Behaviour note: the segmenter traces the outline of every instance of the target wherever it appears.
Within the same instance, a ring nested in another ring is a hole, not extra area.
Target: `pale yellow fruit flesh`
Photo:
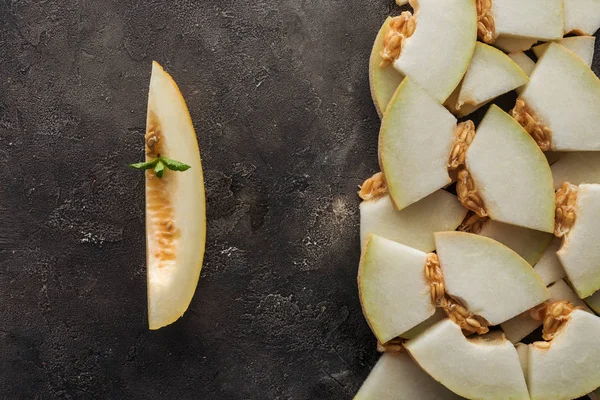
[[[494,21],[496,35],[509,36],[525,38],[533,38],[543,40],[554,40],[563,37],[564,21],[563,0],[493,0],[491,11]]]
[[[379,116],[382,117],[385,110],[396,89],[401,82],[404,76],[392,67],[381,68],[380,64],[382,60],[381,53],[383,46],[384,37],[388,30],[391,17],[388,17],[380,29],[375,40],[372,50],[369,63],[369,74],[370,88],[373,101]]]
[[[600,369],[597,362],[600,358],[600,318],[582,310],[575,310],[570,315],[570,319],[559,333],[550,343],[550,348],[537,348],[534,343],[529,346],[528,386],[532,400],[551,399],[575,399],[588,393],[600,386]]]
[[[523,372],[526,380],[527,380],[528,364],[528,358],[529,352],[528,345],[527,345],[523,343],[516,343],[515,346],[516,349],[518,354],[521,366]]]
[[[470,64],[460,85],[446,103],[450,110],[459,117],[465,116],[497,97],[527,83],[529,79],[522,69],[509,57],[501,51],[491,46],[478,42]]]
[[[425,332],[414,339],[407,342],[405,346],[411,355],[424,370],[436,380],[458,395],[471,399],[506,399],[525,400],[529,399],[524,376],[521,368],[518,354],[512,343],[495,333],[469,339],[464,336],[459,326],[450,320],[446,319],[429,328]]]
[[[371,233],[395,241],[425,252],[433,251],[435,247],[433,232],[453,230],[460,225],[466,214],[467,210],[463,207],[455,196],[443,190],[439,190],[400,211],[396,210],[391,199],[388,195],[373,200],[363,201],[360,206],[360,226],[361,244],[363,248],[367,235]]]
[[[597,0],[564,0],[565,18],[565,33],[574,33],[586,35],[592,35],[597,31],[600,26],[600,2]]]
[[[408,76],[400,85],[390,103],[382,122],[379,137],[379,162],[392,199],[397,209],[400,210],[412,204],[451,183],[447,168],[448,159],[454,142],[456,126],[456,118]]]
[[[493,44],[495,46],[508,53],[528,50],[539,40],[534,38],[523,38],[519,37],[507,36],[500,35],[496,39]]]
[[[600,126],[600,81],[593,72],[576,54],[556,43],[551,43],[537,63],[528,83],[520,96],[542,124],[548,127],[551,132],[551,149],[559,151],[587,151],[600,150],[600,136],[597,132],[597,126]]]
[[[530,135],[510,116],[493,104],[479,125],[474,139],[467,151],[466,160],[467,167],[483,200],[486,209],[491,219],[544,232],[554,232],[554,194],[551,170],[544,155]]]
[[[562,246],[557,255],[573,287],[581,298],[589,297],[600,288],[600,185],[596,184],[583,184],[578,187],[575,222],[565,237]]]
[[[535,67],[535,62],[529,57],[521,51],[516,51],[518,52],[514,52],[507,54],[523,71],[529,77]],[[520,94],[524,88],[524,86],[520,86],[520,87],[516,89],[517,94]]]
[[[534,265],[534,269],[543,281],[545,285],[549,285],[557,281],[566,277],[566,274],[556,254],[563,242],[558,238],[554,238],[548,247],[544,251],[538,262]]]
[[[467,69],[474,50],[477,37],[477,24],[475,0],[444,0],[440,1],[414,0],[409,2],[415,10],[416,22],[416,29],[412,36],[406,39],[399,58],[393,64],[396,69],[403,74],[410,77],[428,92],[437,102],[442,103],[447,99],[459,83]]]
[[[358,275],[359,294],[364,315],[374,334],[381,343],[385,343],[416,326],[434,314],[435,310],[430,298],[429,287],[425,277],[424,271],[426,260],[426,253],[417,250],[375,235],[370,234],[367,239],[365,249],[361,258]]]
[[[535,265],[542,256],[545,250],[549,245],[553,237],[550,233],[538,231],[513,225],[506,224],[492,220],[488,220],[483,226],[479,234],[486,237],[493,239],[503,244],[513,250],[530,264]]]
[[[592,295],[584,299],[585,303],[597,314],[600,314],[600,291],[597,291]]]
[[[584,183],[600,183],[600,152],[568,152],[561,155],[556,162],[552,164],[551,169],[553,176],[555,189],[558,189],[564,181],[576,185]]]
[[[431,326],[442,320],[446,318],[447,316],[446,312],[441,308],[436,308],[435,313],[429,318],[413,328],[403,333],[399,336],[404,339],[412,339],[419,335]]]
[[[460,300],[469,311],[484,318],[492,325],[497,325],[547,300],[550,295],[546,287],[530,265],[511,249],[491,239],[477,235],[460,232],[440,232],[435,234],[437,252],[444,277],[446,293]]]
[[[460,398],[433,379],[415,363],[405,351],[398,354],[383,353],[380,358],[354,398],[354,400],[397,400],[408,399],[431,400],[451,400]]]
[[[172,323],[182,316],[187,309],[194,294],[200,274],[204,254],[206,234],[206,221],[204,183],[199,151],[196,136],[186,104],[174,80],[162,68],[158,63],[154,62],[149,89],[146,139],[155,136],[158,140],[153,150],[160,155],[180,161],[191,166],[189,170],[182,172],[166,171],[162,179],[158,179],[151,170],[146,172],[146,224],[147,258],[148,315],[150,329],[158,329]],[[146,161],[154,157],[147,156]]]
[[[570,50],[582,59],[587,66],[591,66],[593,59],[595,44],[595,36],[575,36],[561,39],[555,42]],[[550,43],[546,43],[533,47],[532,50],[539,59],[548,47]]]

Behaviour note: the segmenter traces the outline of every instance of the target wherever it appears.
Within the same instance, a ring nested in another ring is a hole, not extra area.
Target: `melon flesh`
[[[425,277],[424,271],[426,260],[426,253],[375,235],[369,235],[366,242],[366,246],[362,256],[358,274],[358,280],[359,294],[364,315],[374,334],[381,343],[385,343],[416,326],[434,314],[435,310],[430,297],[429,285]]]
[[[522,69],[503,52],[491,46],[478,42],[470,64],[461,83],[446,103],[447,107],[458,117],[462,117],[471,113],[495,98],[527,83],[529,79]]]
[[[531,58],[521,51],[512,52],[507,55],[520,67],[527,76],[531,74],[535,67],[535,62]]]
[[[383,353],[354,398],[354,400],[399,400],[408,399],[431,400],[442,400],[461,399],[459,397],[434,380],[414,362],[407,353],[403,352],[398,354]]]
[[[529,399],[528,393],[518,354],[513,344],[496,332],[468,339],[463,334],[459,326],[447,318],[431,327],[421,335],[405,344],[406,349],[422,368],[437,381],[460,396],[471,399]]]
[[[597,291],[592,295],[584,299],[585,302],[595,313],[600,314],[600,291]]]
[[[206,221],[204,183],[199,151],[196,136],[186,104],[176,84],[157,62],[153,63],[149,90],[146,133],[147,143],[150,136],[156,136],[158,140],[153,148],[155,153],[190,165],[191,169],[184,172],[167,171],[162,179],[158,179],[151,170],[146,172],[146,224],[147,260],[148,316],[150,329],[158,329],[171,323],[180,318],[187,309],[194,294],[201,271],[206,239]],[[147,161],[153,158],[147,155]]]
[[[435,234],[437,252],[444,277],[444,281],[447,293],[458,300],[471,312],[484,318],[492,325],[497,325],[547,300],[550,295],[546,287],[530,265],[511,249],[491,239],[477,235],[460,232],[441,232]]]
[[[523,38],[533,38],[541,40],[553,40],[562,38],[564,27],[564,13],[562,0],[492,0],[492,15],[494,20],[496,36],[515,36]]]
[[[413,328],[403,333],[399,336],[404,339],[412,339],[419,335],[431,326],[442,320],[446,318],[447,316],[446,312],[441,308],[436,308],[435,313],[429,318]]]
[[[566,274],[556,254],[562,245],[562,241],[555,237],[547,248],[546,248],[538,262],[534,265],[534,269],[546,286],[566,277]]]
[[[549,245],[552,238],[552,234],[538,231],[513,225],[506,224],[492,220],[488,220],[482,227],[479,235],[493,239],[503,244],[516,252],[531,265],[535,265],[542,256],[545,250]]]
[[[380,29],[375,40],[370,57],[369,68],[369,79],[372,98],[378,114],[381,118],[387,106],[396,89],[401,82],[404,76],[391,67],[381,68],[380,64],[382,61],[381,52],[383,48],[384,37],[389,28],[389,24],[392,18],[388,17]]]
[[[537,63],[528,83],[520,96],[542,124],[548,127],[552,133],[551,149],[560,151],[593,150],[600,150],[600,138],[595,127],[600,126],[600,81],[585,63],[571,51],[556,43],[551,43]]]
[[[525,51],[529,50],[534,44],[538,42],[538,39],[534,38],[526,38],[510,36],[504,36],[500,35],[494,41],[493,45],[508,53],[514,52]]]
[[[554,185],[557,190],[563,182],[568,182],[572,184],[577,185],[584,183],[600,183],[600,152],[569,152],[563,154],[556,162],[552,164],[551,168],[554,180]]]
[[[551,341],[548,349],[538,348],[532,343],[529,347],[528,385],[532,400],[547,399],[573,399],[585,395],[600,386],[600,369],[597,362],[600,358],[600,318],[582,310],[575,310],[570,315],[570,319],[556,337]]]
[[[529,350],[528,345],[527,345],[523,343],[516,343],[515,346],[516,349],[518,354],[521,366],[523,372],[526,380],[527,380],[528,364],[528,360]]]
[[[401,210],[452,182],[446,168],[455,137],[456,118],[411,79],[406,77],[400,85],[390,103],[382,122],[379,137],[379,162],[392,199],[397,209]]]
[[[562,246],[557,255],[567,275],[575,290],[581,298],[589,297],[600,288],[600,184],[581,184],[577,196],[575,222],[565,237]]]
[[[591,66],[593,59],[595,44],[595,36],[576,36],[566,38],[556,41],[559,44],[570,50],[581,58],[587,66]],[[540,58],[548,47],[550,43],[545,43],[540,45],[533,47],[533,51],[538,58]]]
[[[453,230],[460,225],[465,216],[467,211],[460,203],[455,196],[443,190],[439,190],[401,211],[396,210],[391,199],[388,195],[373,200],[363,201],[360,206],[360,228],[361,242],[363,246],[369,232],[406,245],[425,252],[433,251],[435,247],[433,232]]]
[[[505,322],[500,325],[506,336],[511,342],[515,343],[521,340],[541,326],[543,322],[532,318],[529,311],[529,310]],[[561,279],[549,287],[550,297],[549,301],[552,302],[565,300],[570,302],[576,306],[580,306],[587,311],[591,312],[582,300],[578,298],[576,294],[568,285],[565,281]]]
[[[458,85],[468,67],[471,58],[473,54],[477,37],[477,20],[475,0],[440,0],[436,1],[426,0],[411,0],[410,4],[415,9],[416,29],[412,36],[406,39],[399,57],[393,64],[394,68],[404,75],[410,77],[428,92],[438,103],[443,103]]]
[[[586,35],[593,35],[600,27],[600,1],[596,0],[564,0],[565,18],[565,33],[574,33]]]
[[[491,219],[544,232],[554,232],[554,192],[551,171],[544,155],[530,135],[511,117],[495,105],[492,105],[477,129],[475,137],[467,151],[466,158],[466,165],[484,202],[485,207]]]

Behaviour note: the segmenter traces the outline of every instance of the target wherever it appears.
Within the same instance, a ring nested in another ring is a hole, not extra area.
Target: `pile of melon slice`
[[[371,95],[380,118],[379,170],[361,185],[360,230],[362,254],[358,271],[358,287],[363,313],[383,354],[354,399],[573,399],[593,393],[600,385],[600,318],[594,313],[600,313],[600,80],[592,70],[596,30],[600,27],[600,0],[409,0],[412,10],[386,19],[377,36],[370,58]],[[493,103],[500,95],[512,105],[503,109]]]

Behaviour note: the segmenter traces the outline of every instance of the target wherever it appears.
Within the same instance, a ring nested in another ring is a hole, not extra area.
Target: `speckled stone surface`
[[[350,399],[377,360],[374,340],[361,314],[355,281],[359,256],[357,184],[377,170],[377,138],[379,121],[369,95],[368,56],[378,28],[387,15],[398,10],[391,0],[260,0],[248,2],[221,0],[0,0],[0,359],[0,399]],[[207,249],[201,281],[187,314],[173,325],[152,333],[147,328],[142,174],[125,166],[142,159],[147,89],[152,59],[158,61],[173,75],[188,103],[198,134],[206,180],[209,219]]]

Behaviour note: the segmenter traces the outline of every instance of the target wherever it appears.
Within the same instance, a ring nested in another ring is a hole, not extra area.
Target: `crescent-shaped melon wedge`
[[[146,136],[146,160],[149,161],[160,155],[188,164],[191,168],[184,172],[166,171],[162,179],[157,178],[153,171],[146,171],[146,229],[147,263],[148,316],[150,329],[158,329],[172,323],[182,316],[187,309],[194,294],[200,274],[204,254],[206,234],[206,220],[204,182],[197,139],[186,104],[177,85],[171,77],[158,63],[153,62],[148,101]]]

